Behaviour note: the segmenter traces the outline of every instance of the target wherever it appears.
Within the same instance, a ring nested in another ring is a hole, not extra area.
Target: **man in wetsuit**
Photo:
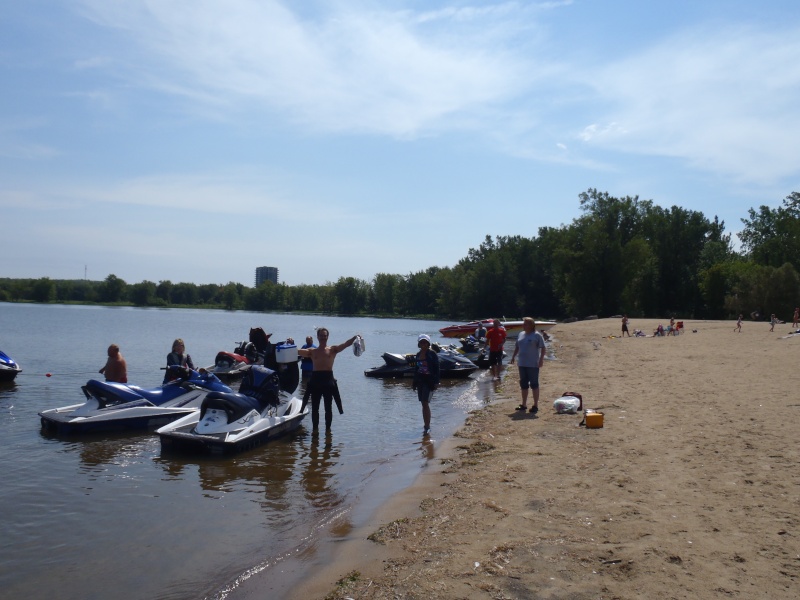
[[[333,365],[336,355],[353,344],[358,336],[356,334],[344,343],[334,346],[327,346],[329,332],[325,327],[317,330],[318,347],[298,349],[298,356],[311,358],[313,365],[313,370],[306,389],[310,394],[312,409],[312,424],[314,433],[319,429],[319,412],[320,402],[324,397],[325,407],[325,423],[327,432],[331,429],[333,415],[332,410],[332,404],[335,397],[341,414],[343,412],[336,382],[333,376]]]

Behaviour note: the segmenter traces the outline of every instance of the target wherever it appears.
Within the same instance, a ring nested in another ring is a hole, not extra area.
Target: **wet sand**
[[[800,451],[798,447],[800,335],[789,335],[792,326],[745,322],[741,333],[733,333],[735,321],[685,321],[686,333],[676,337],[619,338],[618,318],[559,325],[553,330],[557,360],[546,362],[541,374],[540,412],[537,417],[513,410],[520,400],[516,368],[507,369],[499,389],[502,399],[473,414],[456,437],[436,446],[437,458],[412,487],[381,508],[367,526],[355,532],[337,546],[337,559],[293,591],[292,598],[622,598],[796,598],[800,589]],[[582,415],[556,415],[552,402],[567,390],[582,393],[586,407],[604,412],[604,428],[590,430],[580,425]],[[632,320],[629,327],[652,334],[659,320]],[[238,597],[260,598],[257,584]]]

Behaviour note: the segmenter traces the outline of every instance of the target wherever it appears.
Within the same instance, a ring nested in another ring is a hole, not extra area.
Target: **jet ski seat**
[[[210,392],[203,400],[201,405],[200,420],[204,417],[208,409],[214,409],[226,412],[228,423],[233,422],[243,417],[251,411],[256,410],[260,412],[264,408],[258,399],[240,393],[216,392]]]

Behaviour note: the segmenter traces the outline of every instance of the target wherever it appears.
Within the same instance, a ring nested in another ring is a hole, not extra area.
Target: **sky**
[[[582,215],[578,195],[591,187],[615,197],[635,196],[666,208],[677,206],[720,218],[735,241],[750,208],[778,207],[789,193],[800,190],[800,5],[797,1],[675,0],[668,2],[574,0],[529,2],[353,0],[0,0],[0,277],[103,280],[111,273],[128,282],[253,283],[256,266],[277,266],[282,284],[324,284],[348,276],[370,281],[378,273],[409,275],[432,267],[453,267],[488,236],[536,236],[540,227],[559,227]]]

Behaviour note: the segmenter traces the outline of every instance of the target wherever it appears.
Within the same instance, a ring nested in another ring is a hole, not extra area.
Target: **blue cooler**
[[[286,364],[296,362],[298,359],[298,350],[296,344],[287,344],[283,343],[276,346],[276,363]]]

